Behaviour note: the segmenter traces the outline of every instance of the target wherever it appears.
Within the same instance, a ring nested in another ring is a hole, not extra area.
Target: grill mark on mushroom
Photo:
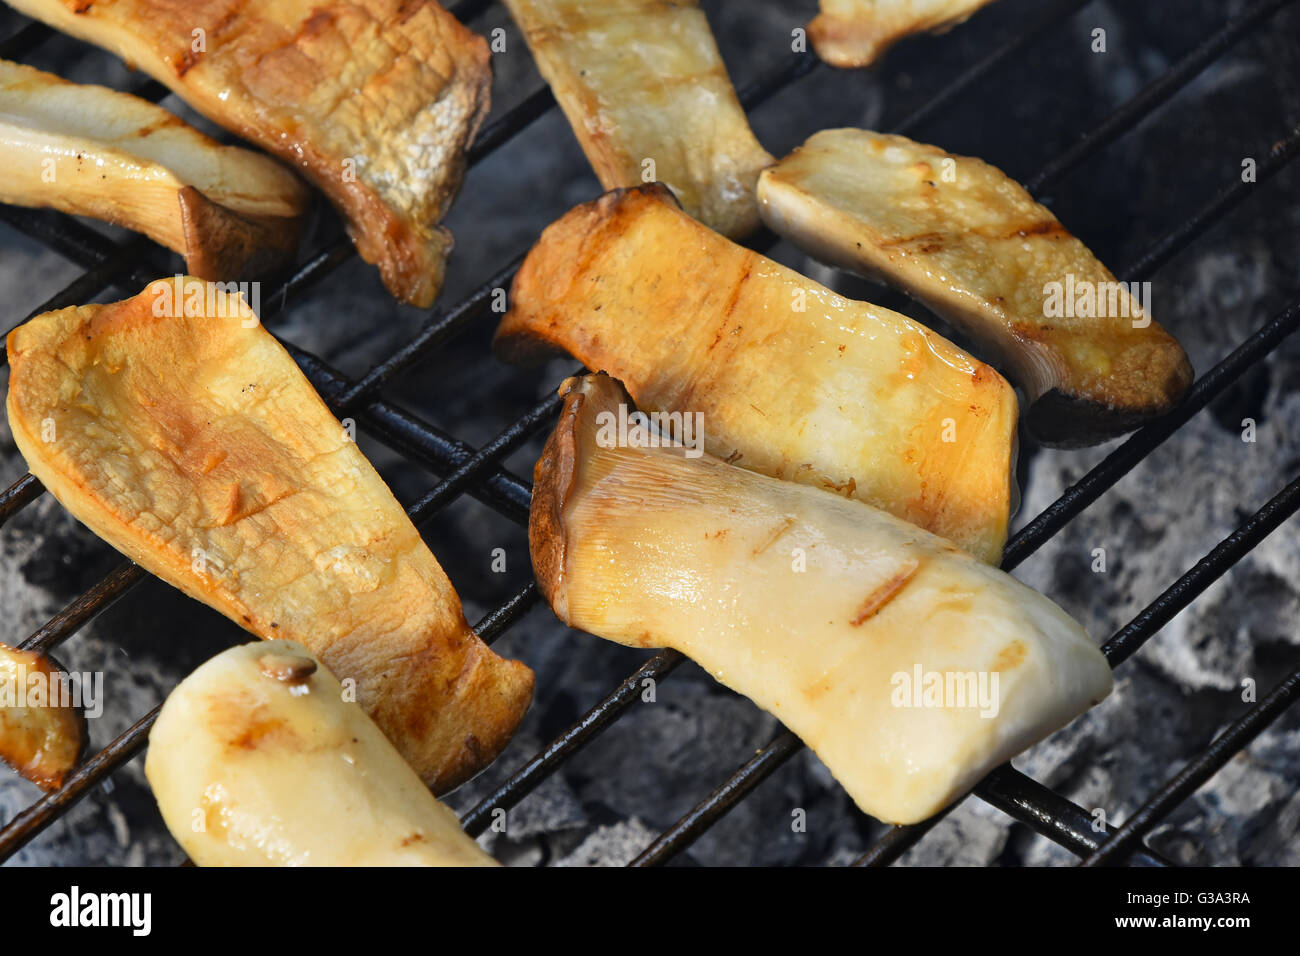
[[[909,559],[902,567],[883,582],[868,595],[850,622],[851,626],[858,627],[875,616],[891,601],[898,596],[919,569],[920,563],[915,559]]]

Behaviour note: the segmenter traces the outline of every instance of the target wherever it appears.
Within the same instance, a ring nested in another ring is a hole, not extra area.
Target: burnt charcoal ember
[[[1289,525],[1273,535],[1123,664],[1109,700],[1014,761],[1017,767],[1111,826],[1121,822],[1245,708],[1243,681],[1253,681],[1260,697],[1300,659],[1300,538]],[[1190,423],[1017,569],[1016,575],[1063,605],[1099,642],[1112,634],[1300,471],[1300,343],[1297,336]],[[616,865],[628,862],[774,737],[774,720],[684,664],[528,796],[481,842],[507,864]],[[1050,187],[1050,206],[1117,274],[1300,121],[1300,10],[1288,9],[1236,45],[1162,109]],[[1161,4],[1098,2],[1048,32],[912,133],[915,138],[986,159],[1024,181],[1221,25],[1227,15],[1222,2],[1188,0],[1173,17]],[[1288,168],[1152,277],[1152,314],[1183,342],[1198,373],[1210,368],[1275,313],[1294,291],[1300,233],[1300,175]],[[949,34],[903,42],[870,72],[816,70],[751,114],[757,136],[778,157],[819,129],[841,126],[889,127],[1038,14],[1037,0],[1001,0]],[[554,109],[472,170],[447,222],[457,241],[438,315],[527,248],[548,223],[600,190],[563,117]],[[1180,863],[1300,865],[1300,711],[1268,730],[1153,833],[1151,846]],[[102,614],[58,650],[68,667],[105,672],[105,712],[90,728],[92,746],[102,746],[158,702],[195,665],[247,634],[169,588],[151,581]],[[886,830],[858,812],[815,757],[803,750],[778,770],[675,861],[678,865],[848,864]],[[537,671],[536,703],[501,760],[447,798],[463,814],[633,672],[647,655],[567,630],[539,607],[504,633],[497,648]],[[576,364],[566,358],[528,372],[496,362],[487,348],[498,316],[488,308],[432,356],[389,384],[386,395],[472,445],[487,441],[553,388]],[[13,518],[0,534],[0,586],[7,643],[22,640],[117,559],[46,498]],[[293,302],[274,329],[357,376],[414,336],[432,314],[394,304],[372,269],[354,259]],[[183,856],[163,827],[136,759],[22,851],[14,863],[177,864]],[[421,528],[475,619],[530,579],[524,530],[466,496]],[[911,865],[1066,865],[1070,853],[971,797],[902,858]],[[789,54],[791,33],[816,11],[816,0],[704,1],[725,60],[741,88]],[[0,286],[11,325],[80,272],[76,266],[8,228],[0,236]],[[1115,447],[1038,451],[1023,445],[1019,523],[1030,520]],[[497,117],[541,85],[524,43],[499,4],[473,26],[507,28],[507,50],[493,57]],[[116,60],[56,36],[29,59],[35,66],[124,89],[136,83]],[[847,294],[874,298],[933,322],[915,303],[819,265],[781,243],[774,256]],[[437,477],[364,436],[362,446],[408,504],[429,489]],[[30,804],[38,791],[13,775],[0,773],[0,821]],[[0,424],[0,484],[18,479],[25,468]],[[340,232],[327,210],[304,243],[304,255]],[[508,460],[526,478],[540,446],[536,438]],[[1089,50],[1095,28],[1106,29],[1108,53]],[[0,36],[22,21],[0,10]]]

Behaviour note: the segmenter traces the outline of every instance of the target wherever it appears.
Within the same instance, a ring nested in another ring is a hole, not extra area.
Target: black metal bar
[[[790,86],[796,81],[809,74],[821,65],[821,61],[811,52],[795,53],[778,67],[737,90],[737,98],[746,112],[752,111],[776,94]]]
[[[1198,45],[1173,66],[1047,165],[1025,185],[1031,193],[1038,194],[1049,184],[1055,182],[1103,147],[1110,144],[1163,104],[1194,79],[1220,55],[1283,8],[1296,0],[1259,0],[1243,13]]]
[[[472,294],[445,313],[438,315],[421,329],[417,335],[386,360],[374,366],[339,398],[340,406],[345,409],[350,408],[363,396],[376,392],[395,375],[408,367],[425,355],[443,346],[471,321],[481,314],[495,294],[496,289],[507,289],[524,258],[523,254],[518,254],[508,264],[479,286]]]
[[[1112,667],[1122,664],[1153,634],[1160,630],[1178,613],[1295,513],[1300,506],[1300,478],[1296,478],[1169,587],[1109,640],[1102,649]]]
[[[472,166],[499,148],[557,104],[549,85],[536,90],[500,118],[486,126],[467,152],[467,163]]]
[[[44,488],[40,481],[29,473],[25,475],[0,494],[0,526],[8,521],[11,516],[43,494]]]
[[[1300,126],[1271,147],[1265,160],[1257,165],[1255,182],[1247,182],[1240,176],[1236,177],[1190,218],[1150,246],[1143,254],[1121,273],[1130,281],[1146,279],[1196,239],[1212,224],[1243,201],[1248,193],[1269,180],[1286,166],[1300,151]]]
[[[1296,670],[1279,683],[1268,695],[1236,720],[1162,787],[1119,828],[1091,852],[1080,865],[1088,867],[1114,865],[1140,845],[1143,837],[1156,825],[1187,799],[1231,759],[1246,748],[1252,741],[1300,697],[1300,670]]]
[[[964,92],[1051,27],[1093,2],[1093,0],[1065,0],[1059,2],[1031,23],[1028,28],[1012,37],[961,73],[959,77],[938,94],[895,125],[894,132],[908,135],[946,108]]]
[[[20,650],[47,653],[78,630],[86,623],[113,604],[127,592],[146,578],[146,571],[130,561],[124,561],[95,585],[73,601],[18,646]]]
[[[507,811],[530,793],[566,760],[581,749],[634,703],[643,692],[643,682],[647,680],[661,681],[685,660],[677,651],[662,650],[621,683],[608,695],[542,751],[528,761],[495,790],[462,817],[462,826],[471,836],[477,836],[487,830],[497,810]]]
[[[1196,381],[1177,409],[1137,431],[1082,478],[1067,489],[1058,499],[1012,537],[1004,551],[1003,568],[1010,571],[1116,483],[1134,467],[1252,366],[1270,353],[1300,326],[1300,298],[1299,296],[1209,372]]]
[[[372,401],[356,412],[368,432],[395,450],[440,472],[461,468],[472,458],[476,450],[412,413],[381,400]],[[529,483],[499,466],[471,490],[471,494],[512,519],[526,524],[531,491]],[[312,384],[333,408],[333,395],[345,391],[350,384],[349,380],[318,357],[289,343],[282,343]]]
[[[661,835],[628,865],[635,867],[661,865],[697,839],[760,783],[802,749],[803,743],[790,731],[783,731],[708,796]]]
[[[537,432],[559,412],[562,400],[557,392],[541,402],[525,415],[515,421],[474,454],[423,497],[413,508],[413,517],[417,520],[445,505],[459,494],[487,468],[512,451]]]
[[[890,827],[867,851],[851,865],[858,867],[883,867],[892,864],[916,844],[958,806],[959,801],[951,804],[938,814],[919,823],[905,826],[898,825]]]
[[[447,10],[459,21],[463,24],[475,19],[493,5],[494,0],[460,0],[460,2],[445,5]]]
[[[152,241],[143,236],[138,236],[124,242],[105,258],[84,272],[76,279],[30,312],[22,321],[9,330],[10,333],[20,325],[43,313],[84,304],[89,301],[111,283],[113,277],[147,254],[152,245]],[[0,365],[8,364],[7,352],[0,355]]]
[[[504,603],[495,608],[482,618],[475,628],[476,633],[486,643],[490,644],[512,624],[529,611],[538,601],[540,594],[536,580],[530,581]]]
[[[0,205],[0,220],[52,249],[73,262],[82,263],[90,262],[97,263],[104,258],[103,246],[113,244],[105,236],[69,216],[51,211],[4,205]]]
[[[974,791],[986,802],[1079,856],[1083,856],[1097,848],[1098,840],[1092,827],[1093,819],[1083,808],[1016,770],[1008,763],[994,770]],[[1148,867],[1168,867],[1170,862],[1152,851],[1144,849],[1135,856],[1135,862]]]

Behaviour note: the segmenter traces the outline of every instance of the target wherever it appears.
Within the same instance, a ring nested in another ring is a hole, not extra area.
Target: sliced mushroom
[[[914,823],[939,811],[997,765],[1055,730],[1109,694],[1113,680],[1106,660],[1079,625],[1048,599],[940,539],[879,510],[805,485],[774,480],[662,442],[637,424],[620,443],[601,435],[604,424],[631,400],[613,380],[601,374],[567,382],[561,418],[536,467],[529,542],[539,585],[556,613],[566,624],[631,647],[673,647],[777,717],[817,753],[862,810],[886,822]]]
[[[629,187],[654,179],[667,184],[690,214],[723,234],[737,239],[754,231],[760,225],[754,191],[759,171],[774,160],[755,138],[733,88],[704,14],[693,0],[668,4],[655,0],[626,0],[613,4],[576,0],[505,0],[514,18],[522,29],[539,68],[555,95],[604,188]]]
[[[1120,282],[1044,207],[1035,202],[1023,188],[993,166],[898,136],[851,129],[821,131],[763,175],[758,186],[763,216],[770,227],[825,261],[902,287],[992,353],[1026,391],[1031,404],[1025,417],[1027,427],[1040,441],[1057,445],[1083,445],[1115,436],[1173,408],[1191,384],[1192,368],[1180,344],[1151,318],[1141,288]]]
[[[150,734],[145,771],[167,827],[192,860],[200,866],[491,866],[497,863],[463,832],[454,813],[436,800],[364,711],[348,699],[347,691],[300,643],[278,640],[231,648],[200,666],[169,695]],[[261,666],[269,653],[298,663],[295,670],[308,676],[287,683]]]
[[[242,0],[198,4],[159,0],[121,0],[93,3],[58,0],[15,0],[9,5],[64,32],[108,49],[165,84],[206,117],[283,159],[322,190],[342,212],[361,258],[378,266],[388,290],[403,302],[426,308],[440,291],[452,239],[439,225],[459,187],[466,164],[465,153],[488,111],[491,79],[487,44],[431,0],[361,0],[349,3],[285,0],[271,4]]]
[[[530,702],[533,675],[525,665],[494,655],[467,625],[455,590],[393,495],[281,346],[261,327],[240,297],[191,277],[152,282],[141,294],[122,302],[63,309],[39,316],[10,333],[8,415],[14,438],[31,471],[78,519],[137,563],[261,637],[299,639],[356,691],[357,699],[424,780],[441,793],[471,776],[503,748]]]
[[[943,32],[963,22],[993,0],[820,0],[820,14],[809,24],[809,33],[817,53],[822,60],[836,67],[864,67],[874,62],[893,44],[909,35],[925,32]]]
[[[185,257],[190,273],[209,279],[239,279],[269,272],[292,261],[309,195],[305,186],[278,162],[252,151],[220,145],[165,110],[139,98],[98,86],[75,84],[27,66],[0,60],[0,157],[6,172],[0,179],[0,202],[57,209],[73,214],[89,216],[141,232]]]
[[[983,560],[997,562],[1005,541],[1013,491],[1013,464],[1017,409],[1014,391],[996,372],[910,319],[888,310],[848,299],[711,231],[677,209],[665,189],[655,186],[612,193],[575,209],[547,229],[520,269],[495,344],[504,356],[525,360],[558,346],[592,369],[619,377],[645,411],[703,415],[704,447],[713,454],[760,473],[822,487],[875,505],[956,542]]]
[[[63,680],[64,672],[51,658],[34,652],[25,652],[0,643],[0,757],[24,777],[46,790],[59,789],[66,775],[75,767],[87,743],[86,721],[81,708],[67,698],[65,691],[71,685]]]

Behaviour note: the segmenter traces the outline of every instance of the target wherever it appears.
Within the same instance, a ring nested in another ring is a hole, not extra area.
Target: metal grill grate
[[[283,343],[335,412],[353,414],[367,433],[444,477],[409,510],[413,520],[422,520],[467,493],[520,524],[527,523],[530,483],[504,469],[500,461],[547,426],[560,405],[557,397],[544,400],[478,449],[379,397],[383,386],[429,357],[486,312],[493,291],[508,284],[520,262],[518,258],[495,273],[459,304],[439,311],[409,342],[357,380],[350,380],[311,352]],[[1085,810],[1005,764],[974,787],[974,795],[1094,864],[1126,861],[1159,866],[1168,862],[1143,845],[1143,836],[1284,711],[1300,692],[1299,670],[1247,711],[1110,836],[1100,841]],[[1300,323],[1299,296],[1196,382],[1178,410],[1134,433],[1009,541],[1002,567],[1015,568],[1254,365],[1268,356]],[[82,302],[112,286],[132,294],[156,276],[139,262],[152,245],[139,238],[116,243],[61,214],[0,206],[0,219],[81,266],[86,271],[31,314]],[[1027,181],[1036,194],[1139,123],[1237,42],[1294,0],[1261,0],[1250,5]],[[1103,646],[1112,667],[1123,661],[1300,507],[1298,477],[1175,582]],[[684,660],[681,654],[667,649],[653,656],[464,816],[463,825],[474,836],[486,831],[495,810],[513,807],[638,700],[644,678],[664,679]],[[157,707],[76,770],[61,789],[45,795],[0,828],[0,862],[10,857],[144,747]],[[791,733],[782,732],[648,847],[633,865],[661,864],[681,852],[803,746]],[[967,69],[893,129],[905,133],[944,110],[998,66],[1090,1],[1066,0],[1053,4],[1019,32]],[[44,624],[20,646],[49,652],[148,576],[142,569],[126,561]],[[1236,178],[1120,273],[1125,280],[1145,279],[1246,198],[1247,186]],[[267,298],[262,318],[267,322],[288,307],[289,301],[325,277],[355,253],[350,243],[342,238],[318,251]],[[556,104],[544,86],[486,128],[470,152],[471,165],[491,154]],[[739,93],[749,110],[819,66],[810,53],[794,55]],[[920,840],[945,814],[918,825],[892,828],[856,863],[887,866]],[[535,605],[538,590],[532,582],[485,616],[475,628],[489,642]],[[43,493],[40,483],[28,474],[0,494],[0,524]],[[0,44],[0,57],[15,58],[28,53],[53,34],[46,26],[31,23]],[[1258,183],[1268,180],[1297,154],[1299,128],[1274,145],[1258,169]],[[490,0],[467,0],[450,8],[464,22],[491,6]],[[149,81],[134,92],[156,101],[168,93],[165,87]],[[764,249],[776,240],[766,232],[753,245]]]

